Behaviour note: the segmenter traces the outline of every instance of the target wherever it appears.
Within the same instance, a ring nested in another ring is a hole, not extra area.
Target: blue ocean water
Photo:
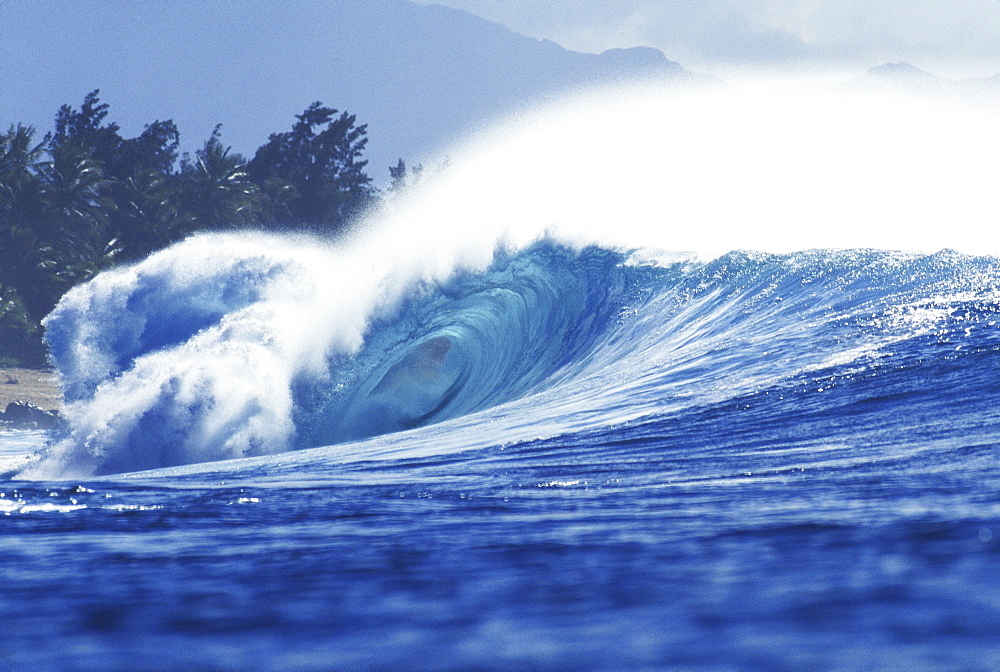
[[[1000,424],[995,384],[1000,363],[1000,262],[996,257],[852,250],[774,254],[734,252],[709,260],[568,244],[545,236],[523,247],[497,246],[485,262],[458,264],[444,275],[382,272],[370,286],[341,248],[307,241],[245,236],[203,236],[99,278],[67,295],[46,324],[67,399],[63,432],[0,434],[0,669],[400,669],[987,670],[1000,668],[1000,483],[996,455]]]

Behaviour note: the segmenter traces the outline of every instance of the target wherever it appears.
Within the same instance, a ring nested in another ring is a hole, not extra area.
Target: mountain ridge
[[[0,16],[6,28],[0,56],[7,66],[0,78],[7,99],[0,111],[2,124],[23,122],[35,125],[41,134],[50,129],[57,108],[64,103],[78,107],[86,93],[97,88],[125,134],[136,134],[155,119],[173,119],[180,130],[183,151],[197,150],[221,122],[223,142],[249,158],[271,133],[289,130],[297,114],[314,100],[356,115],[358,124],[368,124],[368,172],[378,183],[388,178],[388,167],[401,157],[409,163],[419,162],[479,126],[575,87],[649,77],[682,78],[690,74],[659,51],[645,46],[590,54],[567,50],[553,42],[520,35],[500,25],[456,9],[401,0],[303,0],[289,4],[252,1],[235,10],[231,3],[192,4],[90,0],[78,3],[4,3]]]

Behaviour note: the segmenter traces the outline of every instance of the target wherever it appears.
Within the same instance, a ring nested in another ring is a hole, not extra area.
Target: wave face
[[[747,87],[591,93],[499,128],[463,150],[456,165],[374,214],[366,226],[337,244],[259,235],[197,236],[131,267],[108,272],[67,294],[47,320],[47,335],[66,390],[68,431],[24,477],[98,475],[287,453],[298,449],[346,444],[448,422],[456,431],[445,447],[521,441],[523,431],[574,431],[751,393],[833,362],[883,357],[892,343],[913,338],[914,317],[939,314],[912,306],[947,302],[960,291],[986,296],[992,287],[991,262],[975,255],[1000,252],[992,224],[996,210],[985,162],[1000,152],[996,118],[982,110],[839,90]],[[923,257],[884,252],[801,252],[805,249],[943,249],[953,243],[973,257]],[[486,421],[496,437],[457,431]],[[735,249],[760,249],[773,255],[719,253]],[[692,251],[664,256],[653,248]]]
[[[583,374],[578,368],[609,334],[638,287],[639,270],[623,266],[621,254],[595,249],[576,252],[552,243],[541,243],[516,253],[500,252],[484,271],[458,271],[444,282],[414,281],[388,296],[385,277],[368,302],[359,300],[357,284],[343,273],[330,277],[339,255],[318,244],[311,249],[274,238],[251,240],[221,236],[196,238],[130,268],[109,273],[70,293],[46,321],[53,357],[61,373],[68,406],[69,436],[51,449],[46,461],[64,474],[105,474],[276,453],[349,441],[430,424],[512,401]]]
[[[450,421],[451,437],[441,451],[522,440],[525,428],[554,435],[599,429],[740,399],[751,400],[787,385],[817,385],[802,401],[843,411],[842,388],[856,388],[880,369],[935,358],[946,371],[993,347],[998,278],[993,260],[945,253],[929,256],[873,251],[796,253],[787,255],[732,253],[707,263],[688,260],[641,262],[640,257],[595,247],[574,250],[549,238],[517,251],[497,250],[485,269],[456,269],[443,281],[383,279],[362,292],[342,273],[331,279],[337,252],[320,245],[220,236],[195,238],[133,267],[104,275],[69,294],[46,322],[54,359],[61,372],[67,400],[68,433],[25,476],[100,475],[264,455],[342,444]],[[419,446],[422,435],[410,433],[409,442]],[[951,389],[940,400],[952,409]]]

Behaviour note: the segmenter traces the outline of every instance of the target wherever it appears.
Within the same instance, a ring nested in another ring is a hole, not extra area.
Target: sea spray
[[[686,272],[725,297],[735,290],[730,277],[655,250],[686,251],[706,261],[738,248],[776,252],[814,247],[997,251],[997,235],[981,224],[996,217],[985,160],[996,155],[1000,139],[993,114],[932,101],[806,88],[741,87],[695,90],[640,89],[625,98],[593,93],[523,117],[462,147],[450,166],[379,211],[339,243],[247,233],[196,236],[133,266],[110,271],[68,294],[45,323],[65,388],[68,433],[22,476],[31,478],[110,473],[286,452],[292,449],[348,441],[455,418],[556,386],[565,377],[589,381],[591,396],[613,408],[618,401],[600,391],[623,390],[678,370],[667,350],[654,348],[607,325],[617,310],[681,349],[731,343],[737,331],[719,337],[719,305],[706,308],[710,326],[699,328],[702,314],[641,312],[644,301],[668,302],[663,290]],[[641,282],[625,281],[628,258],[666,259]],[[569,260],[589,248],[617,258],[594,279],[587,279],[588,257]],[[494,322],[480,334],[467,318],[488,306]],[[603,366],[595,377],[580,367],[559,368],[578,357]],[[554,339],[555,349],[539,358],[531,339]],[[744,362],[742,380],[759,385],[765,380]],[[680,377],[675,390],[680,399],[698,390],[697,376],[685,390]],[[528,356],[541,365],[527,374],[517,364]],[[546,261],[530,250],[539,243],[553,255]],[[604,341],[629,344],[624,351],[600,347]],[[782,315],[803,298],[789,294]],[[561,255],[566,258],[562,272],[548,262]],[[622,415],[635,418],[641,402]],[[460,296],[449,308],[439,301]]]
[[[68,436],[50,448],[41,463],[22,474],[31,478],[112,473],[279,453],[298,448],[337,443],[429,424],[518,398],[550,381],[557,370],[572,365],[605,334],[632,293],[642,269],[625,265],[622,254],[598,249],[575,251],[550,241],[516,253],[499,250],[486,270],[453,266],[450,277],[432,282],[421,275],[404,283],[394,269],[358,265],[344,249],[266,236],[205,235],[190,239],[131,267],[110,272],[71,292],[47,320],[53,354],[66,390]]]
[[[958,255],[926,257],[879,251],[782,255],[732,253],[707,264],[635,265],[627,255],[594,247],[577,251],[546,239],[524,250],[499,254],[486,270],[460,272],[436,285],[417,284],[390,309],[368,305],[361,346],[352,349],[337,321],[317,320],[317,313],[329,307],[328,287],[320,298],[298,292],[294,311],[285,310],[287,297],[262,286],[259,301],[233,311],[184,341],[138,352],[122,371],[67,407],[69,435],[51,447],[41,462],[21,474],[28,478],[86,476],[252,457],[322,446],[331,458],[345,454],[431,454],[522,437],[594,430],[730,400],[832,368],[864,368],[949,318],[953,309],[932,306],[994,306],[993,267]],[[97,342],[117,343],[116,322],[102,319],[91,296],[78,326]],[[296,349],[297,339],[327,344],[320,368]],[[389,453],[384,442],[364,443],[365,438],[399,432]],[[299,286],[318,286],[300,267],[294,272]],[[227,243],[225,236],[194,240],[202,247]],[[272,248],[256,252],[279,263],[283,255]],[[439,423],[447,437],[418,429]],[[283,273],[267,273],[268,283],[284,284]],[[133,316],[154,325],[155,314]],[[343,443],[363,442],[346,450]]]
[[[994,225],[999,207],[992,198],[995,156],[1000,155],[1000,115],[997,107],[894,91],[874,91],[857,85],[777,80],[684,88],[652,86],[584,92],[513,119],[452,149],[449,167],[425,179],[401,211],[387,214],[373,236],[385,246],[428,245],[447,240],[504,239],[521,246],[544,231],[557,233],[563,240],[625,249],[652,248],[697,252],[708,259],[736,249],[783,253],[811,249],[874,248],[929,252],[950,248],[971,254],[1000,254],[1000,238]]]
[[[299,242],[252,236],[198,236],[131,267],[111,271],[70,292],[46,321],[53,358],[61,372],[68,403],[65,410],[70,435],[49,450],[45,467],[69,474],[133,470],[186,462],[286,451],[295,435],[291,419],[291,380],[297,375],[323,375],[318,365],[332,348],[350,352],[360,346],[367,314],[351,303],[366,291],[359,281],[352,292],[326,293],[323,284],[346,281],[351,263],[322,245],[308,248]]]

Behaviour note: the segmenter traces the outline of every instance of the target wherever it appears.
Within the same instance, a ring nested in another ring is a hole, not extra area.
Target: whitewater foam
[[[523,245],[545,230],[565,241],[630,249],[649,247],[696,252],[709,259],[735,249],[782,253],[808,249],[874,248],[932,252],[949,248],[972,254],[1000,253],[993,194],[993,160],[1000,150],[1000,120],[995,109],[893,91],[882,92],[798,81],[758,81],[720,86],[589,91],[515,119],[456,148],[448,169],[425,181],[400,214],[386,217],[401,245],[418,244],[424,232],[435,231],[437,240],[466,240],[479,235]]]
[[[807,329],[822,327],[780,317],[817,311],[820,293],[796,291],[795,284],[831,274],[830,262],[892,265],[911,257],[848,255],[822,261],[803,254],[777,261],[780,272],[760,274],[752,291],[740,285],[767,256],[718,256],[733,249],[781,252],[813,248],[962,249],[976,253],[997,252],[997,235],[982,226],[996,218],[987,161],[1000,154],[1000,134],[992,114],[933,101],[807,88],[728,87],[587,94],[511,122],[461,149],[448,167],[372,215],[364,226],[335,244],[310,239],[252,234],[199,235],[130,267],[112,270],[69,292],[45,323],[65,388],[68,434],[21,476],[36,478],[112,473],[281,453],[294,449],[350,441],[459,417],[544,392],[556,416],[600,416],[594,423],[626,421],[695,393],[731,395],[790,373],[768,363],[767,341],[791,348]],[[865,342],[808,356],[796,353],[797,371],[872,352],[879,344]],[[718,371],[736,371],[712,389],[692,384],[708,359]],[[569,380],[577,384],[572,395],[556,391]],[[781,318],[781,330],[761,326]]]

